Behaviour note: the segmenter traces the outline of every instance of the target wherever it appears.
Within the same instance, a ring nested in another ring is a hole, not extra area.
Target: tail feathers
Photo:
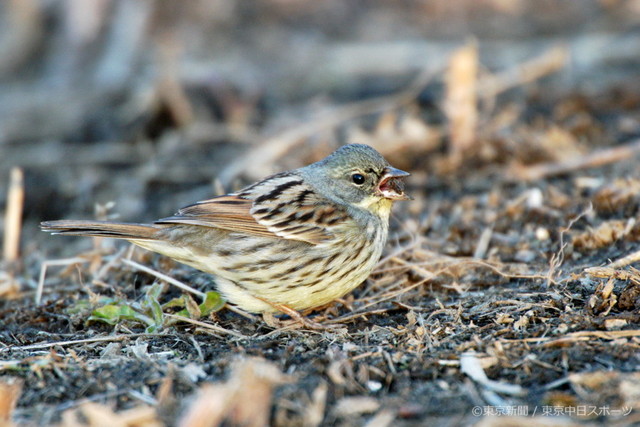
[[[162,227],[143,224],[121,223],[102,221],[62,220],[57,221],[47,221],[40,224],[42,230],[55,234],[81,236],[108,237],[112,238],[142,240],[155,240],[158,238],[157,233]]]

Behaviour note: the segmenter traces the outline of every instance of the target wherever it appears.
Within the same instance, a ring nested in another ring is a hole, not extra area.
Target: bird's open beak
[[[409,173],[389,166],[384,169],[384,173],[377,188],[378,195],[391,200],[411,200],[412,198],[404,193],[404,182],[403,178],[410,175]]]

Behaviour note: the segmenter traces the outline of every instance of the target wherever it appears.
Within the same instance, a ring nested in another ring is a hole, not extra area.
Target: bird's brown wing
[[[337,207],[322,201],[319,197],[302,185],[298,185],[296,180],[292,184],[287,184],[286,189],[279,193],[278,189],[285,185],[279,182],[271,182],[264,186],[253,186],[247,191],[206,200],[183,208],[174,216],[156,221],[161,224],[187,224],[218,228],[226,230],[260,236],[282,238],[302,241],[312,244],[326,243],[334,237],[330,229],[345,214]]]
[[[226,195],[203,201],[185,207],[179,210],[177,214],[171,217],[161,219],[155,222],[161,224],[186,224],[217,228],[244,233],[268,237],[275,237],[275,234],[269,231],[267,227],[257,222],[250,212],[254,201],[242,198],[235,195]]]

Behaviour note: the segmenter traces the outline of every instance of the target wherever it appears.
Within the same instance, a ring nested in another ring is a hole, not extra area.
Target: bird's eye
[[[365,182],[365,178],[362,174],[358,173],[354,173],[351,177],[353,181],[356,185],[361,185]]]

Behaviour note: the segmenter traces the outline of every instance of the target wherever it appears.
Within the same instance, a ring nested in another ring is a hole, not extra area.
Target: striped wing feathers
[[[320,197],[307,186],[298,175],[286,173],[268,178],[237,193],[218,197],[200,202],[183,208],[174,216],[157,221],[157,223],[187,224],[218,228],[231,231],[269,237],[277,236],[282,238],[302,241],[312,244],[319,244],[331,240],[333,235],[330,231],[331,226],[346,216],[345,211]]]

